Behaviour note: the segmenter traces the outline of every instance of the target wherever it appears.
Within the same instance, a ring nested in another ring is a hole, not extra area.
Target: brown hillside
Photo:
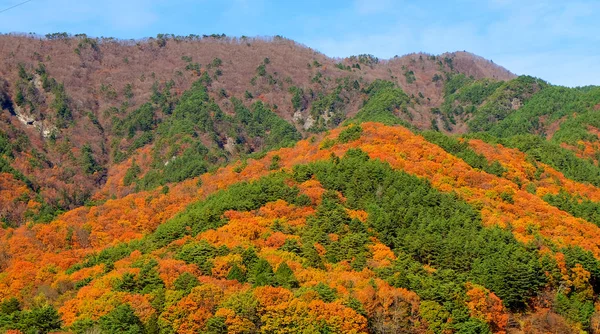
[[[443,59],[451,59],[454,70],[477,79],[488,78],[507,80],[515,77],[511,72],[478,56],[465,52],[445,53],[432,60],[430,55],[416,53],[371,63],[359,70],[345,71],[334,66],[341,60],[326,57],[316,51],[287,39],[271,39],[205,38],[197,40],[186,40],[170,39],[161,47],[158,40],[152,38],[140,41],[120,41],[109,39],[99,40],[93,48],[85,37],[49,40],[23,36],[5,35],[0,37],[0,53],[2,57],[0,76],[9,81],[9,86],[18,79],[18,64],[32,70],[41,62],[45,64],[49,74],[59,82],[64,82],[67,93],[73,100],[75,108],[81,112],[88,110],[98,112],[112,106],[119,106],[125,99],[122,93],[128,83],[133,85],[133,97],[129,103],[134,106],[148,101],[154,81],[162,83],[174,79],[176,92],[180,93],[186,90],[197,77],[192,71],[186,71],[186,63],[181,57],[191,57],[193,63],[200,63],[204,69],[215,58],[223,59],[222,76],[212,85],[213,92],[223,88],[233,96],[241,96],[247,89],[255,96],[263,95],[266,101],[279,106],[279,115],[290,120],[293,113],[288,92],[280,87],[271,87],[259,81],[254,87],[249,82],[256,74],[256,68],[268,57],[270,61],[266,71],[282,81],[289,77],[295,86],[311,88],[316,91],[327,91],[333,88],[335,79],[348,76],[368,82],[378,79],[395,81],[408,95],[416,95],[420,92],[432,101],[425,101],[416,111],[426,112],[430,107],[438,107],[441,101],[441,84],[430,81],[434,74],[441,74],[441,70],[448,70],[448,65]],[[331,83],[319,85],[310,81],[317,71],[330,78]],[[110,86],[118,94],[113,99],[102,95],[101,85]],[[407,83],[403,68],[414,71],[416,79],[414,83]],[[340,61],[346,65],[359,62],[347,58]],[[323,66],[308,68],[315,61]]]
[[[318,98],[331,93],[343,82],[359,82],[361,89],[377,79],[393,81],[411,97],[408,121],[420,128],[430,128],[433,116],[430,109],[439,107],[443,100],[443,81],[432,81],[433,75],[456,72],[477,78],[512,79],[513,74],[485,59],[465,52],[448,53],[439,56],[412,54],[383,61],[367,55],[335,60],[307,47],[283,38],[263,39],[221,37],[164,37],[125,41],[106,38],[94,39],[81,35],[68,37],[56,34],[47,38],[33,36],[7,35],[0,36],[0,101],[3,109],[0,115],[0,128],[15,144],[22,143],[10,165],[32,181],[44,201],[56,208],[71,209],[81,205],[103,186],[114,164],[113,155],[115,147],[128,148],[137,137],[125,139],[114,135],[114,120],[124,118],[145,103],[150,102],[154,92],[169,91],[168,103],[176,104],[178,97],[206,72],[212,80],[207,92],[226,114],[233,114],[232,96],[242,100],[246,106],[261,100],[283,119],[292,124],[305,136],[312,122],[311,107]],[[345,118],[355,115],[362,105],[365,97],[359,90],[341,93]],[[301,109],[294,110],[290,88],[301,88],[304,94]],[[15,202],[15,212],[24,212],[26,207],[37,209],[40,201],[29,196],[30,201]],[[232,140],[226,130],[222,130],[221,139],[230,158],[235,158],[237,154],[229,144]],[[73,117],[67,124],[59,118],[61,97]],[[83,174],[81,165],[91,156],[101,168]],[[56,93],[57,87],[47,89],[46,83],[53,80],[65,86],[62,95]],[[247,152],[263,150],[260,141],[248,144]],[[212,139],[208,135],[201,141],[211,149]],[[26,104],[18,105],[20,95],[25,97]],[[24,185],[11,180],[17,190]],[[259,75],[259,66],[264,66],[265,73]],[[169,116],[158,112],[159,119]]]

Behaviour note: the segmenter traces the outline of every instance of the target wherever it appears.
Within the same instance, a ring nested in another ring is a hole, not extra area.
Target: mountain
[[[369,54],[335,60],[283,38],[264,39],[162,35],[143,41],[123,41],[56,34],[43,37],[6,35],[0,37],[2,121],[0,125],[0,214],[5,225],[0,229],[0,329],[21,332],[239,333],[270,332],[376,333],[597,333],[600,323],[597,307],[600,277],[600,244],[599,87],[564,88],[527,76],[517,77],[491,62],[463,51],[439,55],[413,54],[382,61]]]
[[[507,71],[481,58],[462,52],[437,56],[414,54],[385,61],[366,55],[335,60],[284,38],[263,39],[231,38],[218,35],[199,37],[160,36],[142,41],[120,41],[108,38],[96,39],[81,35],[52,34],[44,38],[9,35],[0,36],[0,94],[3,110],[0,126],[1,137],[11,141],[11,146],[4,145],[3,169],[30,187],[29,199],[36,203],[28,206],[24,196],[21,205],[10,204],[10,209],[1,214],[9,225],[19,225],[27,220],[48,221],[58,212],[72,209],[98,198],[119,197],[132,190],[102,190],[115,167],[144,147],[152,153],[151,172],[139,187],[146,188],[199,175],[215,166],[254,152],[260,152],[293,142],[312,133],[319,133],[335,127],[357,113],[365,99],[364,89],[377,79],[392,83],[406,93],[392,111],[403,119],[421,128],[428,128],[437,116],[430,111],[439,107],[443,98],[444,76],[457,72],[478,79],[487,78],[508,79],[515,77]],[[188,167],[179,168],[189,160],[205,161]],[[183,161],[166,166],[173,157],[180,157]],[[193,107],[185,107],[187,99]],[[247,112],[258,110],[253,116]]]

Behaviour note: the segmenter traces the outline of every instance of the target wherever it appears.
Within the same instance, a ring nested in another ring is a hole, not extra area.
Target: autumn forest
[[[329,57],[284,37],[254,38],[219,35],[162,36],[134,41],[57,33],[44,36],[8,34],[0,36],[0,333],[128,333],[132,334],[219,333],[600,333],[600,86],[564,88],[530,76],[517,76],[488,60],[463,51],[438,55],[416,53],[385,60],[366,54],[341,59]]]

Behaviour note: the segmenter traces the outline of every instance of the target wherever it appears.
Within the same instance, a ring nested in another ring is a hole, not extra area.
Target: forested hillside
[[[272,39],[231,38],[220,35],[183,37],[164,35],[141,41],[124,41],[55,34],[43,37],[0,35],[0,105],[0,331],[14,333],[281,333],[600,333],[600,87],[565,88],[528,76],[517,77],[488,61],[462,51],[439,56],[414,54],[383,61],[369,55],[334,60],[279,36]]]
[[[369,85],[378,79],[390,83],[402,94],[402,102],[387,107],[394,115],[421,128],[428,128],[436,116],[430,112],[441,103],[444,82],[449,73],[461,73],[475,78],[510,79],[514,75],[488,61],[464,52],[440,55],[415,54],[382,61],[371,55],[361,55],[344,59],[332,59],[283,37],[264,39],[227,37],[223,35],[197,36],[160,35],[146,40],[126,41],[57,33],[42,37],[9,35],[0,36],[0,170],[13,176],[4,175],[1,181],[10,185],[11,194],[0,217],[6,225],[17,226],[29,220],[47,222],[60,213],[99,199],[122,196],[137,189],[145,189],[197,176],[217,166],[251,154],[287,145],[313,133],[321,133],[338,125],[361,110]],[[107,185],[113,173],[117,173],[123,162],[135,157],[136,164],[123,185]],[[146,156],[138,154],[141,148]]]

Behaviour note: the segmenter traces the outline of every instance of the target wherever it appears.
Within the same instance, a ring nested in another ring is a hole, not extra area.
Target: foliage
[[[414,71],[410,70],[407,69],[404,73],[405,78],[407,83],[410,84],[414,83],[416,81],[416,77],[415,76]]]
[[[200,202],[192,204],[183,212],[169,221],[159,226],[155,232],[147,238],[146,244],[151,250],[161,247],[185,235],[190,234],[194,235],[202,231],[220,226],[226,222],[220,217],[226,210],[248,210],[255,209],[266,203],[281,198],[293,203],[298,193],[298,189],[287,187],[283,180],[283,175],[278,174],[250,183],[240,183],[233,186],[226,192],[219,192]]]
[[[235,147],[241,154],[256,150],[273,149],[293,145],[301,136],[294,127],[279,117],[260,101],[253,104],[251,110],[235,97],[231,99],[235,112],[234,116],[225,115],[217,104],[209,98],[205,80],[200,79],[187,91],[180,98],[170,117],[166,118],[156,126],[156,135],[152,168],[142,177],[135,181],[140,189],[148,189],[174,182],[180,182],[204,173],[227,158],[231,154],[222,147],[229,142],[222,142],[222,136],[233,136]],[[147,120],[152,119],[150,105],[141,109]],[[151,123],[137,120],[134,124],[149,124],[141,131],[152,131]],[[214,147],[207,147],[201,138],[212,138]],[[120,127],[124,127],[130,122],[126,120]],[[130,136],[136,132],[130,130]]]
[[[600,88],[589,87],[583,88],[571,88],[556,86],[550,86],[533,95],[522,107],[509,115],[501,122],[489,129],[489,133],[498,137],[507,137],[535,133],[543,136],[547,136],[548,126],[566,116],[577,120],[571,121],[558,132],[558,137],[553,141],[560,142],[566,142],[574,144],[578,140],[591,138],[586,133],[585,125],[599,123],[592,120],[596,117],[572,117],[573,112],[582,113],[588,112],[600,102]]]
[[[159,264],[155,260],[151,260],[142,264],[138,275],[134,275],[130,273],[125,273],[122,278],[116,280],[114,286],[116,291],[124,291],[136,293],[147,293],[165,286],[155,267]]]
[[[126,118],[122,120],[116,119],[113,127],[114,131],[120,134],[126,133],[129,138],[133,137],[137,131],[149,131],[153,129],[157,123],[154,107],[149,103],[145,103],[134,111],[128,114]]]
[[[268,51],[269,58],[239,63],[236,54],[254,53],[264,44],[219,35],[187,36],[160,35],[114,56],[123,45],[113,40],[54,34],[41,41],[44,55],[24,46],[11,51],[5,77],[16,81],[0,80],[0,106],[6,111],[0,131],[0,331],[40,332],[219,333],[325,332],[362,333],[491,333],[508,331],[509,314],[514,313],[521,331],[565,330],[593,331],[600,319],[596,310],[600,281],[598,213],[600,144],[599,87],[560,88],[528,76],[502,82],[481,73],[500,74],[487,65],[482,72],[451,55],[441,57],[418,55],[382,63],[375,56],[363,55],[335,61],[310,52],[296,55]],[[187,55],[172,63],[164,56],[176,48],[181,55],[191,54],[189,45],[202,37],[211,44],[203,66]],[[82,68],[50,73],[61,66],[57,55],[62,51]],[[273,45],[294,51],[296,47],[277,36]],[[298,142],[306,133],[332,131]],[[143,63],[159,64],[149,71],[138,71]],[[439,132],[472,132],[456,138]],[[423,128],[430,126],[438,132],[418,131],[411,123]],[[309,66],[294,66],[296,56]],[[432,83],[415,81],[433,76]],[[403,92],[396,82],[408,83]],[[347,128],[333,129],[346,120]]]
[[[262,102],[258,101],[252,105],[252,112],[247,108],[237,99],[233,99],[235,110],[235,120],[239,122],[246,130],[250,138],[262,138],[266,149],[272,149],[289,146],[300,139],[300,135],[294,127],[279,117],[272,111],[265,106]]]
[[[542,80],[527,76],[520,76],[520,77],[504,83],[495,90],[486,100],[487,102],[474,113],[473,117],[469,122],[469,126],[471,130],[476,132],[489,130],[497,123],[503,120],[515,109],[530,99],[535,93],[549,86]]]
[[[564,191],[561,192],[555,195],[549,194],[544,195],[544,200],[550,204],[557,207],[562,210],[566,211],[576,217],[582,218],[588,221],[600,226],[600,204],[581,197],[582,196],[574,196]]]
[[[421,133],[425,139],[432,143],[436,144],[443,148],[447,152],[460,158],[467,162],[471,167],[480,169],[497,176],[501,176],[506,170],[496,161],[491,163],[482,155],[477,153],[471,149],[466,141],[447,136],[441,133],[433,131],[426,131]]]
[[[339,142],[343,143],[347,143],[351,141],[354,141],[359,139],[362,133],[362,129],[363,128],[358,125],[351,125],[342,131],[338,137]]]
[[[20,305],[15,300],[10,299],[1,303],[0,312],[0,329],[8,330],[10,329],[19,330],[27,334],[32,333],[47,333],[52,332],[61,328],[62,322],[58,313],[54,307],[47,305],[33,308],[27,311],[20,311]]]
[[[499,87],[504,83],[500,81],[494,81],[489,79],[475,80],[462,74],[447,74],[448,78],[444,83],[444,101],[441,106],[442,119],[447,130],[451,130],[451,126],[448,122],[456,125],[455,117],[464,117],[468,114],[475,113],[478,107],[484,103]]]
[[[299,288],[299,283],[296,278],[291,268],[285,263],[280,264],[276,271],[275,270],[274,278],[278,285],[284,287],[288,289]]]
[[[434,266],[440,270],[450,270],[460,274],[465,274],[495,292],[504,302],[506,306],[513,308],[524,307],[526,302],[544,282],[537,256],[527,250],[515,240],[511,233],[496,229],[481,229],[479,215],[469,206],[451,195],[441,194],[433,189],[425,182],[407,174],[391,171],[389,167],[379,162],[371,161],[360,151],[349,151],[346,157],[337,164],[315,164],[313,170],[318,179],[325,187],[341,191],[347,199],[347,204],[352,208],[368,210],[370,223],[385,243],[393,249],[405,252],[421,263]]]
[[[482,136],[475,136],[492,143],[499,143],[505,146],[516,148],[525,153],[533,159],[549,165],[561,172],[567,177],[576,181],[590,183],[600,187],[600,168],[589,161],[578,158],[574,153],[562,147],[555,143],[547,141],[538,136],[532,135],[519,135],[504,139],[499,139],[484,135]]]
[[[117,307],[112,311],[99,319],[100,328],[105,332],[110,333],[144,334],[144,328],[142,323],[138,317],[134,313],[134,311],[128,303]]]
[[[314,121],[314,123],[309,130],[312,132],[319,132],[324,131],[328,128],[334,127],[340,124],[345,117],[344,109],[347,101],[342,96],[342,91],[343,87],[340,85],[329,94],[319,94],[316,100],[314,100],[310,109],[310,114]]]
[[[395,125],[397,124],[408,125],[408,123],[400,118],[400,114],[403,114],[410,119],[410,114],[408,110],[410,99],[401,88],[395,88],[394,84],[388,81],[377,80],[364,90],[369,96],[364,105],[355,117],[350,121],[355,123],[368,122],[377,122],[389,125]]]
[[[52,106],[56,113],[58,120],[58,125],[61,127],[66,127],[73,120],[73,116],[71,111],[69,107],[69,99],[67,95],[63,84],[58,84],[53,88],[53,92],[55,96]]]
[[[269,263],[264,259],[260,258],[251,265],[248,277],[248,281],[254,285],[252,286],[262,286],[275,285],[276,281],[273,269]]]
[[[141,169],[134,159],[131,166],[127,171],[123,179],[123,183],[126,187],[127,186],[131,185],[138,177],[141,173]]]
[[[94,173],[102,170],[102,167],[98,164],[94,158],[92,149],[91,149],[90,145],[86,144],[81,148],[82,155],[81,160],[82,158],[82,167],[85,173],[89,174],[93,174]]]
[[[197,278],[193,275],[188,272],[185,272],[180,275],[177,278],[174,282],[174,288],[177,290],[183,291],[186,295],[190,293],[192,289],[200,284]]]
[[[212,261],[210,261],[216,254],[217,250],[215,247],[203,241],[196,243],[191,243],[184,246],[175,258],[181,260],[185,261],[188,263],[192,263],[197,265],[203,274],[208,275],[211,273],[212,265]]]

